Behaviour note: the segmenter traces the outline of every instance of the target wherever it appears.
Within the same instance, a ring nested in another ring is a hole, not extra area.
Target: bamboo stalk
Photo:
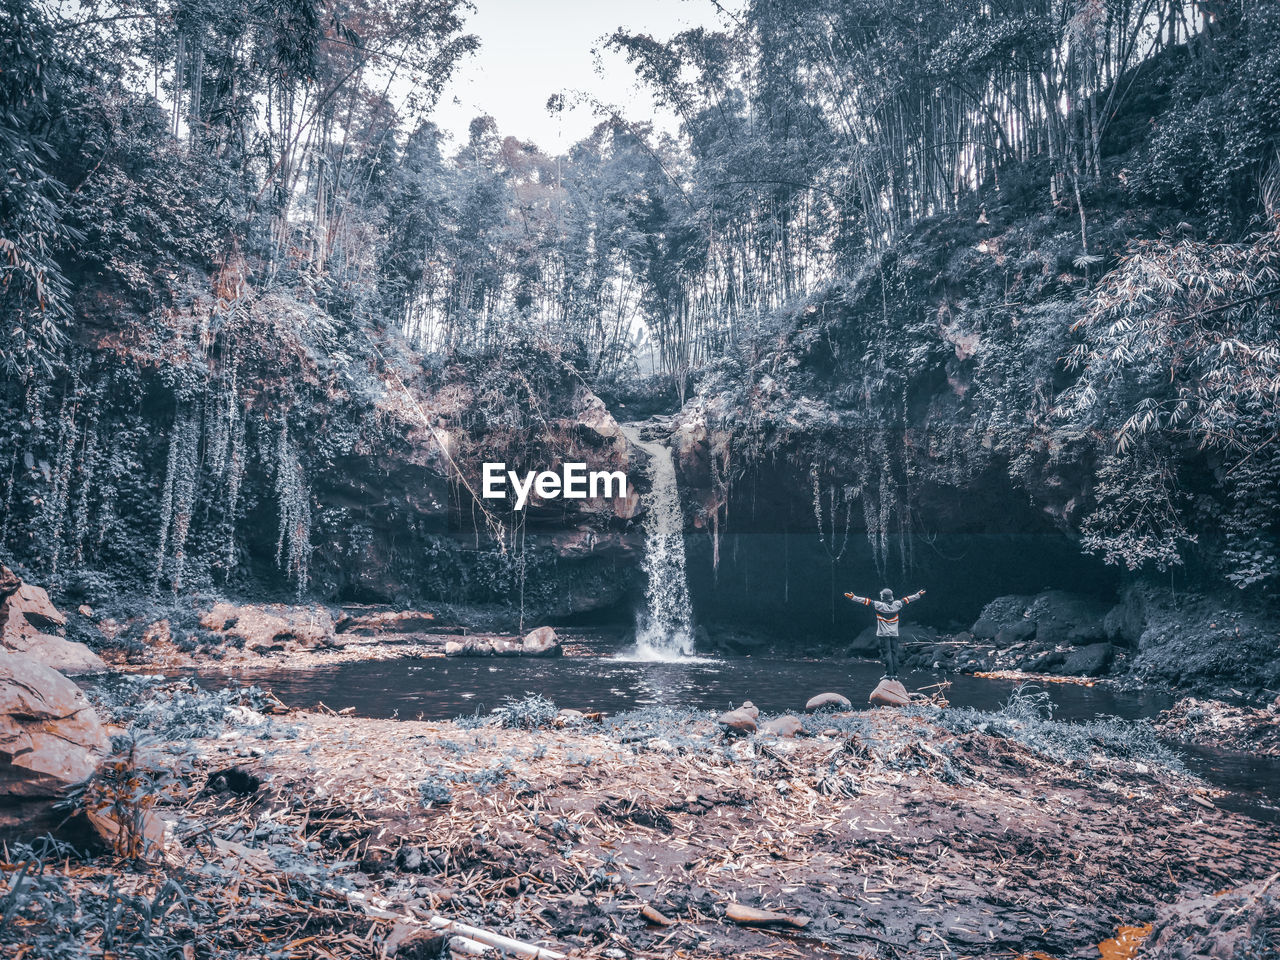
[[[565,955],[557,952],[520,941],[439,916],[430,918],[429,924],[436,929],[457,934],[450,945],[459,940],[469,940],[500,949],[506,953],[531,960],[564,960]]]

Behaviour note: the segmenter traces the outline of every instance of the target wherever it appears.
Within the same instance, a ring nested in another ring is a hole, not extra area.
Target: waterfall
[[[683,529],[684,523],[678,495],[675,469],[671,451],[660,443],[641,440],[638,427],[628,424],[622,428],[627,439],[648,454],[651,490],[643,527],[645,534],[644,568],[647,575],[646,607],[637,613],[637,648],[642,655],[656,659],[669,659],[693,653],[691,607],[686,576],[686,562]]]

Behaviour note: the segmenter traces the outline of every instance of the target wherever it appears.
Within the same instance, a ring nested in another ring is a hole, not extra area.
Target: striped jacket
[[[903,598],[887,602],[855,595],[851,598],[855,602],[874,607],[876,613],[877,623],[876,636],[899,636],[899,611],[906,605],[919,599],[923,591]]]

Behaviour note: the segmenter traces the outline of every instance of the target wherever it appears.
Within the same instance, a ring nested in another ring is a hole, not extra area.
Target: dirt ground
[[[77,929],[78,957],[432,957],[446,942],[425,923],[432,917],[456,920],[574,957],[631,958],[1099,958],[1232,956],[1217,939],[1202,951],[1171,952],[1205,916],[1241,942],[1236,903],[1249,905],[1248,947],[1280,933],[1280,914],[1268,891],[1280,857],[1277,827],[1214,806],[1215,792],[1173,767],[1154,741],[1119,727],[1056,724],[1028,715],[914,707],[806,716],[801,737],[728,736],[707,713],[654,709],[613,717],[564,720],[549,703],[530,701],[486,722],[394,721],[225,704],[228,695],[195,693],[123,714],[162,717],[167,732],[146,738],[144,766],[169,769],[156,813],[167,822],[167,840],[146,863],[111,858],[43,863],[41,876],[68,904],[59,914],[36,898],[19,907],[0,940],[31,960]],[[113,897],[133,910],[134,925],[81,920]],[[0,900],[24,870],[12,854],[0,861]],[[742,906],[778,914],[764,927],[735,921]],[[120,952],[125,931],[152,952]],[[187,892],[185,913],[174,896],[164,894],[171,881]],[[195,718],[180,736],[172,719]]]
[[[391,903],[406,903],[586,957],[620,949],[627,956],[751,956],[982,957],[1040,953],[1057,958],[1100,956],[1098,945],[1124,927],[1148,923],[1162,903],[1216,892],[1269,877],[1280,860],[1280,837],[1272,827],[1213,808],[1211,791],[1146,764],[1097,755],[1070,766],[1013,741],[975,731],[954,734],[922,717],[879,711],[829,718],[827,733],[801,739],[726,740],[707,718],[638,718],[620,725],[528,730],[293,714],[296,738],[272,741],[269,754],[236,765],[259,786],[202,800],[207,817],[215,807],[232,840],[271,810],[276,824],[293,824],[298,842],[319,843],[321,856],[351,864],[360,885]],[[764,931],[727,922],[723,913],[734,902],[808,920],[803,927]],[[201,765],[214,772],[232,765],[243,745],[202,740]],[[662,916],[656,923],[641,915],[646,905]]]
[[[1182,742],[1246,752],[1262,756],[1280,756],[1280,695],[1263,707],[1257,707],[1189,697],[1180,700],[1157,718],[1156,724],[1162,735]]]

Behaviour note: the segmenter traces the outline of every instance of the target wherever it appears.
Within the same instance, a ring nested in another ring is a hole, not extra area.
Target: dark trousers
[[[886,669],[886,677],[897,679],[899,652],[898,642],[899,638],[895,636],[879,636],[881,658]]]

